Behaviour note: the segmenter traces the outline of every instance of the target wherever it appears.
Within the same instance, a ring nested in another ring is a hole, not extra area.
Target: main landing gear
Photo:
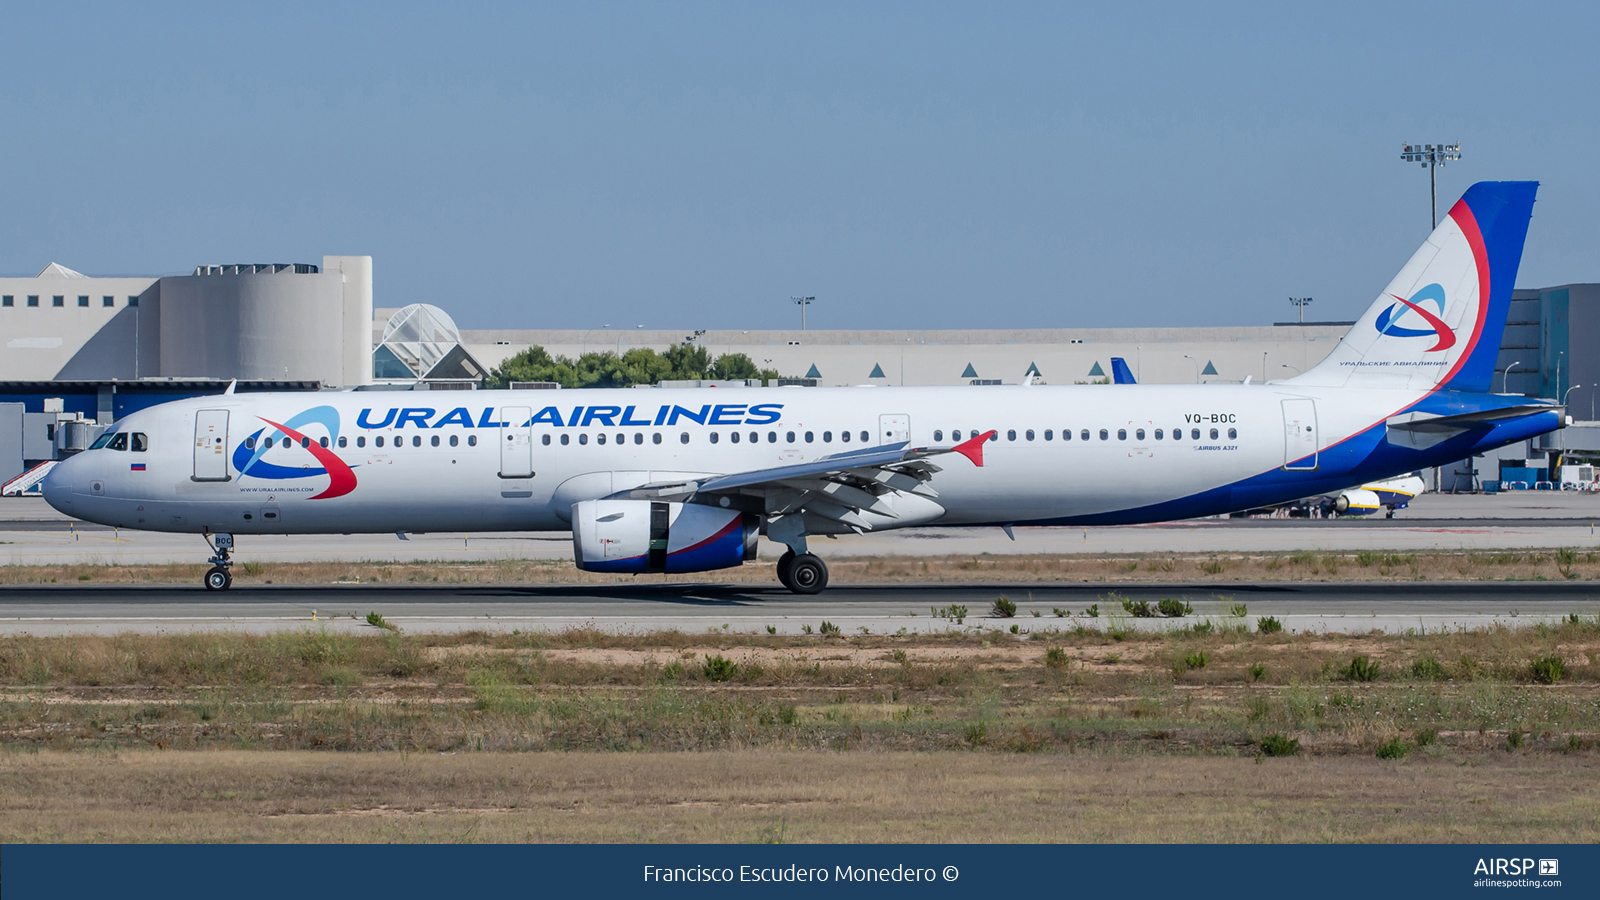
[[[207,591],[225,591],[231,587],[232,579],[230,570],[232,564],[231,553],[233,546],[233,536],[229,534],[217,534],[213,535],[206,535],[206,540],[213,550],[213,556],[207,560],[213,566],[204,574],[203,583]]]
[[[787,550],[777,562],[777,572],[780,582],[794,593],[810,595],[818,594],[827,587],[829,575],[825,563],[818,557],[809,553],[797,554],[792,550]]]

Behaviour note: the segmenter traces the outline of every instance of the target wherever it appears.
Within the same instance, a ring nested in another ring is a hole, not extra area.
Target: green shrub
[[[1412,666],[1412,676],[1421,680],[1435,681],[1444,679],[1445,675],[1442,664],[1432,655],[1425,655],[1414,662]]]
[[[1209,662],[1210,657],[1204,650],[1195,650],[1185,655],[1182,661],[1185,668],[1191,670],[1204,668]]]
[[[813,628],[808,624],[802,624],[801,627],[802,633],[809,635],[813,633]]]
[[[1242,618],[1248,615],[1247,605],[1245,603],[1238,602],[1230,604],[1227,608],[1227,615],[1238,618]]]
[[[1550,654],[1537,657],[1530,663],[1530,673],[1533,680],[1538,683],[1550,685],[1559,682],[1564,676],[1564,662],[1559,655]]]
[[[1201,565],[1202,570],[1208,574],[1216,575],[1221,573],[1225,570],[1225,565],[1221,559],[1214,558],[1211,560]]]
[[[777,634],[777,630],[775,626],[767,625],[766,630],[769,635],[773,635]]]
[[[1267,735],[1260,740],[1259,745],[1264,755],[1272,757],[1283,757],[1296,755],[1299,751],[1299,740],[1279,733],[1273,733]]]
[[[1097,603],[1085,609],[1084,614],[1087,617],[1093,617],[1097,618],[1099,615],[1099,608]]]
[[[662,670],[662,678],[666,681],[678,681],[683,679],[687,673],[687,668],[679,661],[674,661],[665,665]]]
[[[77,576],[79,581],[87,581],[91,580],[92,576],[87,573],[82,573]]]
[[[374,611],[370,611],[366,616],[366,623],[372,626],[393,631],[399,630],[393,623],[389,623],[382,615]]]
[[[1052,607],[1052,611],[1055,616],[1060,618],[1064,618],[1068,616],[1068,612],[1062,608],[1056,607]]]
[[[932,608],[932,614],[937,618],[943,618],[952,620],[959,624],[963,623],[968,614],[968,608],[964,605],[952,604],[943,608]]]
[[[1522,747],[1526,736],[1524,730],[1519,726],[1515,726],[1508,732],[1507,739],[1507,749],[1513,751]]]
[[[1258,619],[1257,624],[1257,631],[1261,634],[1271,634],[1278,633],[1283,631],[1283,626],[1280,620],[1272,616],[1263,616]]]
[[[985,722],[980,721],[968,726],[965,730],[965,738],[967,743],[975,747],[983,744],[986,740],[987,728]]]
[[[1263,678],[1266,673],[1266,668],[1264,664],[1258,662],[1250,664],[1247,669],[1247,674],[1250,680],[1254,682],[1258,682]]]
[[[839,626],[824,619],[819,626],[819,632],[824,635],[836,634],[840,634],[841,630]]]
[[[1387,760],[1396,760],[1405,758],[1413,749],[1411,745],[1398,738],[1394,738],[1380,746],[1377,750],[1376,755],[1378,759]]]
[[[1417,747],[1423,747],[1431,745],[1437,742],[1438,738],[1438,730],[1434,728],[1418,730],[1415,734],[1414,739]]]
[[[715,656],[706,655],[702,672],[705,678],[712,681],[727,681],[734,677],[738,668],[734,662],[719,654]]]
[[[1010,626],[1009,630],[1011,634],[1021,634],[1020,626],[1014,623]]]
[[[1147,601],[1143,600],[1134,601],[1125,598],[1120,602],[1126,613],[1136,618],[1149,618],[1154,616],[1155,612]]]
[[[1215,624],[1207,619],[1206,621],[1197,622],[1190,625],[1187,630],[1196,635],[1211,635],[1215,630]]]
[[[1017,607],[1014,601],[1009,600],[1005,595],[1001,595],[992,602],[991,612],[994,617],[1010,618],[1015,616],[1017,611]]]
[[[1161,615],[1167,617],[1181,617],[1193,613],[1193,609],[1190,604],[1181,600],[1166,598],[1158,601],[1157,608]]]
[[[794,726],[798,721],[798,716],[796,707],[792,705],[780,705],[778,712],[779,721],[788,726]]]
[[[1068,666],[1069,662],[1069,658],[1065,650],[1057,647],[1048,649],[1045,655],[1045,662],[1048,667],[1053,668],[1064,668]]]
[[[1363,655],[1356,655],[1344,671],[1344,676],[1348,681],[1363,682],[1376,681],[1380,673],[1380,666]]]

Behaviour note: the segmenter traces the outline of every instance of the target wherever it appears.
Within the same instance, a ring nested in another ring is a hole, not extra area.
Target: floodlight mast
[[[1437,226],[1437,200],[1435,168],[1444,166],[1447,161],[1461,160],[1460,141],[1453,144],[1403,144],[1402,161],[1415,162],[1429,169],[1430,178],[1430,231]]]
[[[1313,302],[1313,298],[1307,297],[1305,298],[1289,298],[1289,302],[1299,308],[1299,315],[1300,325],[1305,323],[1304,314],[1305,306]]]
[[[809,297],[791,297],[791,301],[800,306],[802,331],[806,330],[806,308],[815,300],[815,296]]]

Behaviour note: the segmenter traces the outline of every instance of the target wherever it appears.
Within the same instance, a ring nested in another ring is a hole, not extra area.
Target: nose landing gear
[[[231,587],[232,579],[230,571],[231,565],[231,550],[233,546],[233,535],[220,533],[215,535],[206,535],[206,540],[213,550],[213,556],[206,561],[213,565],[204,575],[203,584],[208,591],[224,591]]]

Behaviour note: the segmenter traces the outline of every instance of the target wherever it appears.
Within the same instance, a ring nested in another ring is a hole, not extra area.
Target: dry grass
[[[1000,555],[921,557],[846,557],[829,559],[833,583],[1043,583],[1080,582],[1131,583],[1173,582],[1196,583],[1339,581],[1376,581],[1593,580],[1600,577],[1600,553],[1558,549],[1539,551],[1328,554],[1303,552],[1282,554],[1220,555],[1147,554],[1126,556]],[[775,581],[772,561],[762,561],[731,569],[687,575],[655,576],[608,575],[578,571],[568,560],[505,559],[474,564],[437,561],[256,563],[245,557],[233,570],[236,584],[421,583],[491,583],[544,584],[769,583]],[[205,565],[0,565],[0,584],[94,583],[189,584],[201,579]]]
[[[0,841],[547,842],[1438,842],[1560,843],[1600,841],[1600,761],[1595,757],[1537,756],[1387,763],[1368,757],[1280,759],[1131,757],[1093,753],[1021,756],[951,752],[846,754],[762,751],[647,754],[344,754],[219,752],[43,753],[5,756],[0,772]]]

